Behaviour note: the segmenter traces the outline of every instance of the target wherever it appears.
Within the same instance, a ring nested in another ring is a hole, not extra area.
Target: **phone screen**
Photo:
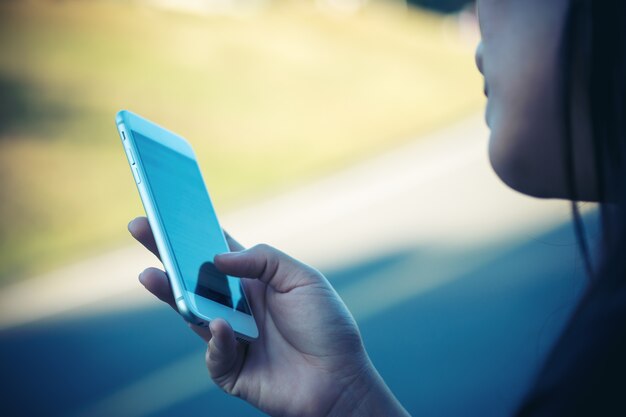
[[[250,310],[243,293],[240,280],[223,274],[217,270],[212,262],[215,255],[229,251],[222,237],[222,232],[196,161],[143,135],[132,131],[136,146],[146,179],[146,184],[152,196],[168,242],[186,289],[208,299],[250,315]]]

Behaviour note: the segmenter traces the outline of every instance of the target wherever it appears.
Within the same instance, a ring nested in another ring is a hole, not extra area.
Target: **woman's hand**
[[[243,285],[259,329],[259,339],[249,345],[239,344],[230,325],[221,319],[212,320],[208,329],[190,325],[208,344],[206,361],[211,377],[224,391],[243,399],[267,413],[278,416],[376,415],[381,416],[406,415],[404,410],[386,387],[367,356],[355,321],[340,298],[323,275],[316,270],[267,245],[259,245],[247,250],[228,236],[229,244],[233,252],[216,256],[214,260],[216,267],[226,274],[243,278]],[[163,271],[150,267],[140,275],[140,280],[149,291],[176,309],[167,276]],[[158,252],[146,218],[137,218],[128,225],[131,234],[158,257]]]

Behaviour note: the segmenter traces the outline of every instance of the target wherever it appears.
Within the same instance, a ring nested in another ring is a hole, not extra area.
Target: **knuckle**
[[[265,254],[269,254],[275,252],[274,248],[268,244],[264,243],[261,243],[256,245],[252,248],[257,252],[259,252]]]
[[[209,348],[207,349],[206,360],[207,358],[207,363],[210,367],[221,362],[223,358],[222,357],[221,353],[216,347],[212,339],[209,343]]]

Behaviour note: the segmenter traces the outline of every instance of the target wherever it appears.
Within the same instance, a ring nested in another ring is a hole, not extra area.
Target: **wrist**
[[[411,417],[408,413],[402,406],[388,387],[373,365],[368,359],[366,365],[351,380],[343,390],[327,414],[327,417],[349,416],[358,417],[380,416],[391,417]]]

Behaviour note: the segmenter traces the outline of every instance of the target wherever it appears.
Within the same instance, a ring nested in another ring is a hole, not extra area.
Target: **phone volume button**
[[[129,161],[131,165],[135,166],[135,159],[132,151],[129,147],[125,146],[125,150]]]
[[[137,168],[136,165],[133,165],[132,168],[132,172],[137,185],[141,184],[141,179]]]

